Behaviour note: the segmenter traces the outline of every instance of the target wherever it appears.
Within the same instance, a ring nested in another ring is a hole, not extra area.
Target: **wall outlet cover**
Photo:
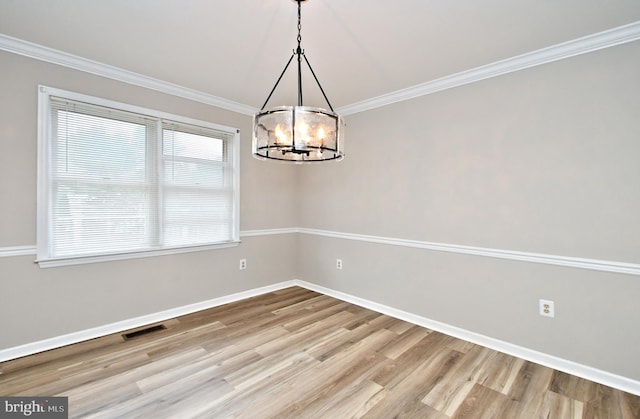
[[[555,314],[554,302],[550,300],[539,299],[539,315],[552,318],[556,315]]]

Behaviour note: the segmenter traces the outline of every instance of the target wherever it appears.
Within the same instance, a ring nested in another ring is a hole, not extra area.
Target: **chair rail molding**
[[[35,245],[31,246],[14,246],[0,247],[0,258],[5,257],[17,256],[36,255],[37,253],[37,249]]]
[[[488,257],[560,266],[634,275],[640,275],[640,264],[602,260],[564,256],[480,247],[414,240],[348,233],[306,228],[298,228],[299,233],[306,234],[389,245],[417,248],[421,249]]]
[[[567,267],[593,270],[614,273],[619,273],[640,276],[640,264],[594,259],[574,257],[500,249],[406,239],[331,231],[318,229],[295,228],[283,228],[244,230],[240,231],[240,238],[288,234],[304,234],[351,240],[388,245],[417,248],[421,249],[495,258]],[[29,255],[36,255],[36,246],[14,246],[12,247],[0,247],[0,258],[5,257]]]

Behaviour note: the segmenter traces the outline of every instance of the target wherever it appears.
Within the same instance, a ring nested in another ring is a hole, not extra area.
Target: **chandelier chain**
[[[301,47],[301,3],[306,0],[295,0],[298,5],[298,23],[297,27],[298,31],[297,39],[298,45],[296,50],[295,48],[290,58],[260,109],[260,111],[264,110],[269,101],[279,84],[294,58],[297,56],[298,88],[298,106],[303,106],[302,79],[302,59],[303,57],[330,110],[335,112],[327,96],[302,48]]]
[[[298,43],[297,50],[293,52],[297,55],[298,66],[298,107],[303,105],[302,79],[302,61],[301,57],[305,54],[301,47],[301,0],[297,0],[298,8],[298,32],[297,41]]]
[[[298,44],[298,50],[300,50],[301,46],[301,38],[302,40],[301,33],[301,1],[299,0],[297,1],[298,5],[298,16],[297,14],[298,22],[297,26],[298,32],[297,40]]]

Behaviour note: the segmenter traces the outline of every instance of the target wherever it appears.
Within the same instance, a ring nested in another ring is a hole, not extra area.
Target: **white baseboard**
[[[368,300],[308,282],[295,279],[274,284],[209,300],[130,319],[31,343],[0,350],[0,362],[17,358],[131,329],[218,306],[294,286],[298,286],[394,317],[435,331],[533,362],[592,381],[640,396],[640,381],[635,380],[533,350],[489,337]]]
[[[293,283],[304,288],[351,303],[436,331],[507,354],[595,382],[627,392],[640,396],[640,381],[635,380],[547,354],[476,333],[391,307],[301,280],[294,280]]]
[[[274,291],[297,285],[294,281],[287,281],[258,288],[188,305],[117,322],[89,329],[71,333],[14,347],[0,350],[0,362],[18,358],[80,342],[139,327],[207,309]]]

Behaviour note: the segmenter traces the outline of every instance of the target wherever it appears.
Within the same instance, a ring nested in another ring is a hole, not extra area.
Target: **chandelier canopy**
[[[345,122],[333,109],[301,46],[301,3],[306,0],[293,0],[297,2],[298,12],[298,27],[297,46],[260,110],[254,116],[253,139],[253,155],[257,158],[299,163],[341,160],[344,156],[343,150]],[[281,106],[265,109],[268,102],[288,68],[294,57],[297,57],[297,66],[298,102],[296,106]],[[303,106],[302,87],[302,62],[303,58],[324,97],[329,109]]]

